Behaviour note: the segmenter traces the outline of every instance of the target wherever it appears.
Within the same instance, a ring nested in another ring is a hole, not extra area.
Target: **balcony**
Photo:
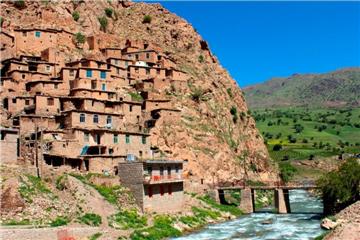
[[[143,179],[144,184],[154,184],[169,183],[178,182],[182,182],[183,180],[182,176],[179,174],[173,175],[150,175],[152,176],[146,175],[144,177],[144,181]]]

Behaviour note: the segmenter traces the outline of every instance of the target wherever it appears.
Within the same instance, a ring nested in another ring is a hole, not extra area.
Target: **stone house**
[[[119,163],[118,174],[120,178],[120,182],[131,190],[136,200],[136,202],[143,211],[148,212],[170,213],[174,212],[178,212],[182,210],[183,202],[183,182],[184,180],[182,176],[183,162],[174,160],[145,160],[143,161],[128,161]]]
[[[20,148],[19,133],[18,129],[1,127],[0,130],[0,163],[3,164],[16,164],[17,160],[20,155]]]

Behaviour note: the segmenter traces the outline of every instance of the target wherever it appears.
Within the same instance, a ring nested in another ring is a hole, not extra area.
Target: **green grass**
[[[30,225],[30,220],[28,219],[24,219],[20,221],[12,220],[10,220],[3,223],[1,224],[4,225],[12,226],[19,225]]]
[[[96,233],[90,236],[89,240],[96,240],[103,235],[101,234],[103,233],[97,232],[99,233]]]
[[[324,237],[330,232],[326,232],[322,234],[321,235],[314,238],[314,240],[320,240],[324,239]]]
[[[61,217],[59,216],[49,224],[51,225],[49,226],[54,227],[66,225],[69,223],[69,219],[65,217]]]
[[[131,234],[130,238],[133,240],[157,240],[164,239],[170,237],[176,237],[181,235],[181,232],[177,229],[172,226],[173,222],[173,219],[168,216],[163,216],[159,215],[154,218],[154,222],[153,226],[146,228],[136,230]]]
[[[360,127],[357,125],[360,121],[360,108],[349,109],[345,110],[329,109],[284,108],[280,109],[272,110],[267,109],[263,110],[255,110],[252,114],[256,121],[256,126],[262,134],[267,145],[271,157],[275,160],[280,161],[288,159],[291,160],[298,160],[309,159],[312,154],[315,159],[337,155],[342,152],[349,153],[353,153],[360,152]],[[274,151],[273,148],[276,144],[281,144],[283,148],[279,151]],[[301,125],[303,129],[297,134],[295,126]],[[296,142],[289,142],[289,134],[292,139],[296,139]]]
[[[133,101],[139,101],[139,102],[143,101],[143,98],[139,93],[135,92],[129,92],[129,94],[131,97]]]
[[[32,203],[32,197],[38,194],[48,194],[51,198],[55,198],[55,196],[46,186],[42,180],[42,179],[35,176],[30,175],[26,175],[26,179],[21,179],[21,183],[18,189],[19,192],[22,198],[26,200],[27,202]]]
[[[223,212],[227,212],[235,216],[239,216],[243,214],[241,210],[236,206],[230,205],[225,205],[219,204],[209,196],[207,195],[203,196],[196,197],[200,200],[201,200],[206,203],[210,206]]]
[[[101,216],[98,215],[93,213],[87,213],[82,216],[78,218],[79,221],[87,225],[92,226],[99,226],[102,222]]]
[[[147,218],[144,216],[140,216],[137,212],[136,210],[124,210],[126,211],[121,211],[109,217],[109,226],[114,227],[112,228],[129,229],[136,229],[141,228],[147,225]]]

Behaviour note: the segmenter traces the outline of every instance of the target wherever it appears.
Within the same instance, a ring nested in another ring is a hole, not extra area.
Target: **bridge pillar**
[[[239,207],[244,213],[253,213],[254,211],[254,203],[255,193],[253,189],[249,188],[246,188],[241,190],[241,199]]]
[[[281,214],[291,213],[290,212],[290,207],[289,194],[289,190],[283,189],[275,189],[274,191],[275,197],[274,195],[275,204],[275,208],[276,208],[278,213]]]

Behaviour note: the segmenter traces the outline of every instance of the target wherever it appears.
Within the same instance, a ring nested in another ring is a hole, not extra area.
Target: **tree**
[[[80,32],[79,32],[74,35],[76,43],[81,44],[85,43],[86,39],[85,35],[84,35]]]
[[[288,163],[280,163],[279,165],[280,171],[280,175],[281,179],[285,182],[289,182],[293,177],[297,171],[297,169],[293,167],[290,163],[286,162]]]
[[[324,205],[324,214],[333,214],[341,210],[351,204],[359,200],[360,169],[360,165],[355,158],[349,158],[337,169],[339,170],[334,170],[323,175],[317,182],[317,186],[319,187],[319,191],[323,199]]]
[[[105,10],[104,10],[107,17],[111,18],[113,13],[113,9],[111,8],[105,8]]]
[[[20,9],[25,8],[25,1],[23,0],[15,0],[14,3],[15,7]]]
[[[282,145],[280,144],[275,144],[273,147],[273,151],[280,151],[282,149]]]
[[[78,21],[80,17],[80,15],[78,11],[74,11],[72,14],[73,19],[76,21]]]
[[[98,17],[98,20],[100,24],[100,30],[104,31],[105,33],[107,28],[108,22],[108,21],[106,17],[104,16],[100,17]]]

